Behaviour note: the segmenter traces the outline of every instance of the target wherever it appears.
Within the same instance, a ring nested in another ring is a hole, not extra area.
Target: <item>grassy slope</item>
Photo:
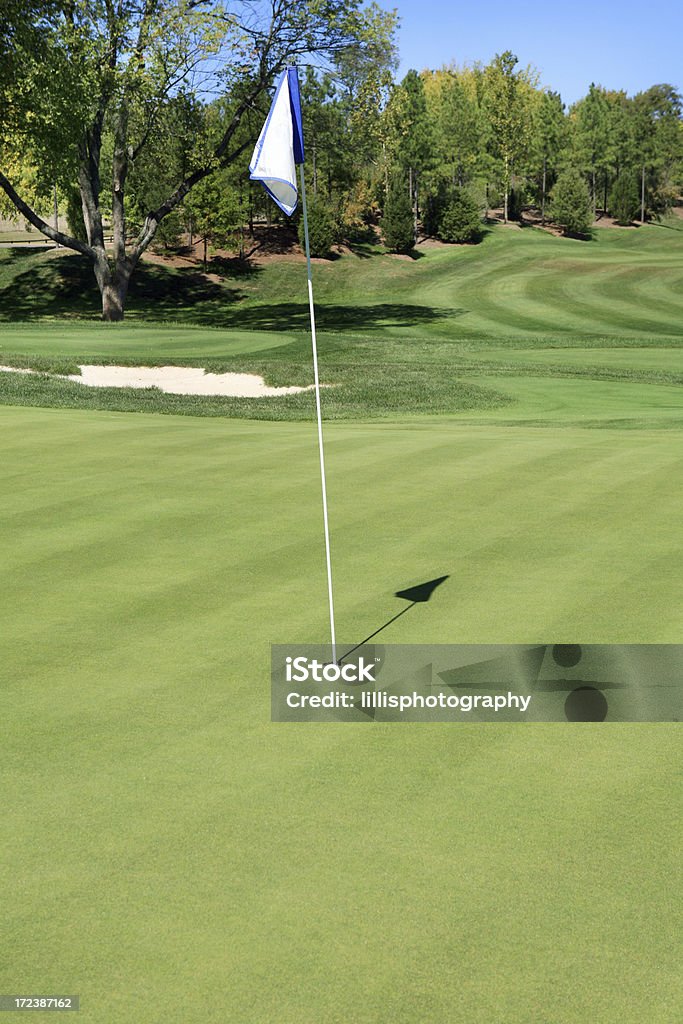
[[[327,419],[509,409],[513,419],[534,417],[534,407],[518,406],[521,386],[502,378],[576,376],[643,384],[681,385],[683,338],[683,225],[678,221],[637,230],[601,230],[591,243],[556,238],[536,229],[495,229],[480,247],[434,247],[425,249],[420,259],[348,256],[333,263],[318,261],[315,271],[324,380],[337,385],[324,396]],[[289,260],[241,271],[226,263],[224,284],[206,283],[199,274],[175,272],[155,266],[142,268],[130,299],[130,319],[123,327],[79,323],[43,325],[9,323],[2,331],[0,359],[16,365],[71,371],[79,361],[198,362],[210,369],[253,370],[275,384],[309,384],[311,375],[303,265]],[[189,399],[107,391],[85,394],[80,386],[26,378],[0,379],[0,402],[147,410],[282,419],[310,419],[313,411],[312,394],[257,401]],[[12,319],[68,311],[82,317],[97,307],[88,271],[79,258],[29,255],[17,259],[7,250],[0,257],[0,314]],[[653,423],[660,403],[650,404],[646,386],[639,397],[635,389],[624,391],[624,406],[650,407]],[[151,325],[139,319],[152,309],[155,316],[173,318],[167,325]],[[663,354],[647,359],[647,352],[665,345]],[[44,289],[40,306],[38,281]],[[583,361],[585,347],[593,354]]]
[[[5,407],[2,472],[4,768],[6,876],[0,989],[80,990],[84,1021],[243,1024],[541,1024],[667,1024],[676,1020],[681,994],[675,931],[679,735],[677,726],[289,727],[268,724],[268,643],[325,639],[326,617],[315,436],[312,426]],[[429,604],[404,616],[381,637],[394,642],[680,642],[680,456],[681,234],[654,227],[638,232],[602,232],[592,244],[559,241],[534,231],[494,232],[480,249],[433,249],[419,261],[349,259],[316,269],[325,369],[347,367],[355,397],[339,414],[358,415],[368,406],[366,379],[393,381],[424,365],[427,386],[447,372],[515,395],[516,405],[446,417],[417,417],[425,394],[418,389],[408,419],[384,404],[391,422],[330,423],[327,433],[339,631],[345,641],[362,638],[397,611],[394,590],[446,572],[451,576]],[[282,263],[227,287],[244,293],[233,309],[220,297],[193,304],[176,284],[155,308],[182,324],[2,326],[3,350],[53,362],[91,355],[251,366],[273,376],[309,371],[300,266]],[[0,262],[0,310],[32,319],[30,289]],[[193,321],[232,328],[229,333],[192,329]]]

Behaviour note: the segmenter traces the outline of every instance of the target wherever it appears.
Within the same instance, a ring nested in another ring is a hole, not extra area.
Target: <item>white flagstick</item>
[[[322,425],[315,317],[313,295],[307,212],[307,207],[303,164],[300,164],[300,175],[307,268],[308,288],[312,343],[317,421],[321,478],[327,573],[330,624],[332,651],[332,659],[336,663],[336,642],[333,597],[327,498]]]

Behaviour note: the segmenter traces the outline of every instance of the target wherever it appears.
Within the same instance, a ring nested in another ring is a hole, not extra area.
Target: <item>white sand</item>
[[[38,371],[24,368],[15,368],[7,366],[0,365],[0,372],[7,372],[27,374],[31,374]]]
[[[298,393],[312,389],[314,385],[306,387],[291,386],[285,387],[268,387],[261,376],[245,373],[206,373],[200,368],[166,366],[160,367],[137,367],[93,365],[81,365],[81,375],[73,374],[63,378],[92,387],[115,387],[156,388],[168,394],[215,395],[258,398]],[[0,366],[0,372],[34,373],[39,371]]]

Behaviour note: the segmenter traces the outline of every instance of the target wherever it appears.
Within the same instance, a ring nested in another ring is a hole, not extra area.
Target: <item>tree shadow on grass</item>
[[[29,320],[55,314],[82,316],[96,312],[100,306],[99,294],[89,263],[80,256],[66,256],[59,259],[37,264],[15,275],[10,283],[0,293],[0,315],[5,319]]]
[[[17,261],[29,257],[34,257],[43,253],[45,250],[38,245],[34,246],[27,244],[12,246],[3,246],[2,251],[7,252],[13,261]]]
[[[402,303],[380,303],[366,306],[327,304],[316,305],[316,324],[320,330],[365,330],[369,331],[393,327],[415,327],[431,324],[461,316],[469,311],[462,309],[436,308]],[[309,305],[303,303],[282,303],[234,309],[224,309],[220,318],[223,326],[265,331],[272,330],[305,331],[309,328]]]
[[[140,264],[131,279],[129,294],[129,307],[134,308],[139,305],[147,306],[152,313],[177,311],[179,308],[201,306],[204,302],[235,302],[243,298],[244,294],[239,290],[231,289],[210,280],[200,271],[186,270],[178,271],[147,264]]]
[[[252,262],[248,258],[242,259],[238,257],[227,257],[215,255],[209,259],[209,272],[214,273],[224,278],[252,278],[262,273],[262,268]]]
[[[0,291],[0,315],[2,319],[28,321],[54,315],[69,317],[99,317],[101,301],[89,261],[80,256],[65,256],[33,267],[14,276],[12,283]],[[214,320],[225,304],[237,302],[245,296],[242,292],[210,281],[200,272],[178,271],[149,264],[140,264],[131,278],[127,307],[129,312],[144,313],[153,318],[162,319],[210,306]]]
[[[182,270],[144,263],[137,267],[130,284],[127,312],[134,316],[160,320],[169,319],[193,324],[247,330],[304,332],[309,330],[309,309],[307,301],[243,306],[242,300],[247,296],[243,291],[208,279],[201,271]],[[29,321],[50,316],[90,319],[99,318],[101,307],[100,297],[89,261],[78,255],[66,255],[60,258],[38,263],[15,275],[10,284],[0,291],[0,319]],[[380,303],[369,305],[320,303],[316,310],[316,321],[322,330],[360,330],[367,332],[386,329],[424,326],[464,315],[468,310],[440,308],[404,303]],[[239,261],[225,260],[233,274]],[[257,267],[246,274],[261,272]]]
[[[371,259],[381,253],[376,242],[369,243],[363,242],[349,241],[347,244],[349,251],[355,256],[361,259]]]

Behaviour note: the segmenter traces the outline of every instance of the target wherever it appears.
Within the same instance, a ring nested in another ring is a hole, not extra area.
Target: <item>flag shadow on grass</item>
[[[395,592],[394,596],[409,602],[408,604],[365,638],[352,648],[347,651],[338,659],[337,664],[341,664],[348,657],[367,643],[409,611],[417,604],[427,603],[438,586],[448,579],[449,575],[444,575],[409,588]]]

